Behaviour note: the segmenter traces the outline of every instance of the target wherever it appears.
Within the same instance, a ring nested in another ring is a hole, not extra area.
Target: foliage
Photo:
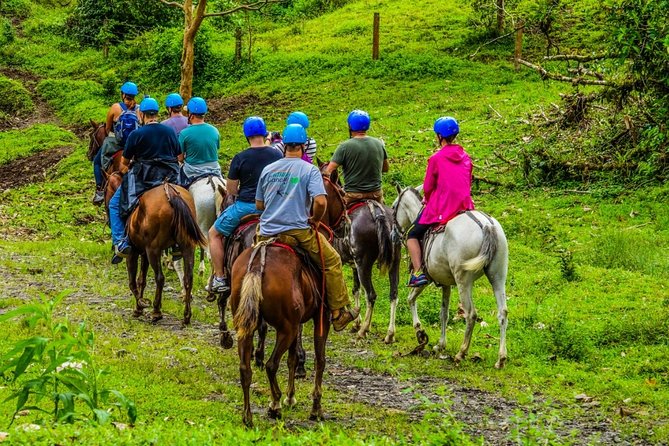
[[[29,91],[18,81],[0,75],[0,112],[19,117],[24,117],[34,110],[34,105]]]
[[[37,91],[42,96],[56,109],[59,116],[64,122],[69,123],[86,124],[90,118],[101,119],[106,115],[107,106],[108,99],[104,96],[105,91],[99,83],[90,80],[50,79],[40,81],[37,87]]]
[[[15,33],[10,20],[4,17],[0,17],[0,47],[11,43],[15,40]]]
[[[67,22],[68,33],[75,39],[84,45],[99,47],[115,44],[128,38],[137,36],[155,28],[179,24],[181,19],[179,11],[169,7],[155,0],[77,0],[77,4]]]
[[[15,17],[21,19],[27,17],[30,13],[30,0],[3,0],[0,4],[0,16],[4,16]]]
[[[42,296],[39,302],[23,305],[0,316],[0,324],[24,316],[28,327],[35,335],[19,341],[1,358],[0,374],[17,390],[5,400],[16,400],[16,408],[12,421],[17,413],[25,409],[36,410],[51,416],[53,421],[71,423],[81,416],[78,414],[79,402],[88,407],[91,419],[101,424],[107,423],[113,416],[107,407],[116,407],[123,418],[134,424],[137,416],[136,405],[119,391],[105,387],[103,378],[109,372],[96,366],[91,351],[94,345],[94,335],[83,322],[74,329],[68,321],[54,319],[54,309],[69,293],[64,291],[51,299]]]

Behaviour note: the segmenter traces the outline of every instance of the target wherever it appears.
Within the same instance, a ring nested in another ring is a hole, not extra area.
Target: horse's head
[[[331,173],[330,180],[331,182],[340,187],[342,187],[340,180],[338,176],[338,171],[336,170]],[[316,157],[317,165],[318,165],[321,172],[322,173],[324,173],[325,169],[328,165],[330,163],[321,161],[320,158]]]
[[[90,123],[92,128],[89,134],[89,146],[87,154],[88,159],[92,161],[101,147],[106,137],[106,130],[104,122],[99,124],[90,118]]]
[[[396,185],[398,195],[392,205],[393,212],[394,212],[396,221],[402,230],[406,230],[413,222],[417,216],[422,206],[422,198],[420,192],[422,189],[422,185],[415,187],[409,187],[401,189],[399,185]]]

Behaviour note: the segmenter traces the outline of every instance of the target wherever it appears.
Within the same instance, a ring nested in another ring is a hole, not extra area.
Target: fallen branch
[[[534,64],[518,58],[518,63],[519,63],[537,71],[543,79],[550,79],[570,83],[573,85],[587,85],[610,86],[618,86],[618,85],[606,80],[588,79],[581,77],[570,77],[555,73],[551,73],[539,65]]]
[[[522,29],[526,29],[524,24],[514,29],[513,30],[506,34],[497,37],[480,45],[475,51],[475,52],[469,55],[469,58],[473,58],[483,47],[490,44],[514,34],[518,31]]]
[[[488,103],[488,107],[501,119],[503,119],[503,116],[489,104]]]
[[[595,60],[599,60],[609,58],[614,57],[608,54],[586,55],[580,55],[570,54],[572,55],[564,54],[557,54],[559,55],[548,56],[544,56],[543,60],[551,61],[558,60],[571,60],[581,62],[587,62]]]

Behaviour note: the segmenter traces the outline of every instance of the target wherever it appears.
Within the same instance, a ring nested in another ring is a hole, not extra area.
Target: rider
[[[469,156],[460,145],[453,144],[459,132],[459,125],[453,117],[441,117],[434,122],[434,131],[441,149],[429,158],[423,186],[425,207],[418,215],[411,230],[408,234],[407,247],[411,260],[413,272],[410,277],[408,286],[413,287],[423,286],[428,283],[426,276],[421,270],[422,266],[422,255],[420,242],[428,229],[433,225],[446,223],[462,211],[474,209],[474,204],[471,197],[472,162]]]
[[[223,293],[229,292],[230,288],[225,276],[225,267],[224,263],[225,251],[225,237],[229,237],[239,224],[242,217],[249,214],[260,213],[255,204],[255,195],[259,177],[264,167],[283,157],[280,152],[264,144],[267,133],[265,122],[261,117],[251,116],[244,121],[243,130],[250,147],[234,156],[230,165],[226,187],[228,195],[235,197],[235,201],[222,212],[209,231],[210,252],[214,271],[211,287],[207,286],[206,290],[210,292]]]
[[[100,205],[104,200],[104,189],[103,164],[106,165],[113,154],[123,149],[125,140],[132,129],[130,128],[122,129],[119,120],[122,114],[135,114],[135,117],[129,116],[128,123],[134,121],[138,124],[141,119],[141,113],[138,113],[137,104],[135,98],[138,93],[138,89],[136,84],[132,82],[126,82],[121,87],[121,102],[116,103],[111,106],[107,114],[105,128],[107,135],[101,147],[93,160],[93,164],[96,187],[96,191],[93,200],[93,204]]]
[[[295,111],[289,114],[286,121],[287,125],[298,124],[302,126],[306,130],[310,125],[309,117],[304,113],[300,111]],[[302,157],[302,159],[310,163],[316,158],[317,145],[315,139],[308,137]],[[285,142],[280,142],[281,141],[271,144],[285,155]]]
[[[174,130],[178,137],[183,129],[184,130],[189,124],[188,119],[182,113],[183,103],[184,105],[183,98],[177,93],[171,93],[166,97],[165,104],[169,114],[169,118],[161,122]]]
[[[199,177],[211,175],[223,177],[219,163],[218,151],[220,147],[220,137],[217,128],[205,122],[204,116],[208,111],[206,101],[200,97],[194,97],[189,100],[187,107],[190,126],[184,129],[178,137],[182,152],[180,159],[184,161],[182,168],[187,179],[191,181]],[[182,181],[187,180],[182,177]]]
[[[269,165],[263,169],[258,185],[255,198],[256,207],[263,211],[260,219],[258,241],[266,240],[278,236],[295,240],[300,248],[304,249],[317,265],[321,265],[321,256],[326,282],[326,301],[332,313],[333,326],[336,331],[341,331],[358,316],[359,309],[350,310],[346,307],[350,302],[343,276],[340,256],[323,235],[316,230],[326,210],[327,200],[322,178],[318,168],[310,164],[300,162],[308,140],[305,129],[300,124],[289,124],[282,133],[286,151],[284,158]],[[313,201],[313,216],[308,216]]]
[[[125,220],[137,203],[141,194],[151,188],[161,184],[164,180],[179,184],[179,167],[177,159],[181,152],[175,132],[170,128],[158,122],[159,103],[152,98],[145,98],[140,105],[140,110],[143,115],[143,126],[129,136],[123,152],[121,173],[125,173],[121,185],[116,191],[109,204],[109,217],[115,254],[111,263],[119,263],[132,252],[128,238],[125,234]],[[128,171],[131,161],[133,166]]]
[[[383,193],[381,187],[381,175],[389,170],[387,155],[384,144],[381,140],[367,135],[371,120],[367,112],[360,110],[353,110],[347,117],[350,139],[343,142],[336,149],[329,163],[324,170],[324,176],[328,177],[342,165],[343,171],[345,195],[344,199],[347,205],[359,200],[375,200],[383,204]]]

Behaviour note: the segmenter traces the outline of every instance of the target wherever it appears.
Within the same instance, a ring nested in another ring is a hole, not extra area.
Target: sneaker
[[[105,196],[104,191],[99,189],[96,189],[94,196],[92,201],[94,205],[100,205],[104,202]]]
[[[230,286],[228,285],[225,277],[221,278],[214,276],[210,283],[205,288],[206,292],[219,293],[226,293],[230,292]]]
[[[410,277],[409,281],[407,285],[409,287],[420,287],[425,285],[428,284],[428,280],[425,274],[423,273],[416,275],[412,273]]]
[[[352,309],[342,308],[337,318],[332,320],[332,324],[335,331],[339,332],[345,329],[348,324],[353,321],[358,317],[360,309],[356,308]]]

